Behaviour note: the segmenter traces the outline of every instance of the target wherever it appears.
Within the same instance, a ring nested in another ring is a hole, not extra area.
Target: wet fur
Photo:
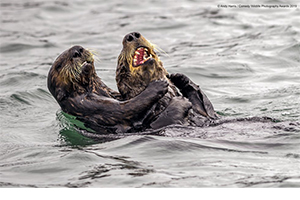
[[[153,110],[144,121],[145,124],[150,124],[150,127],[157,128],[172,124],[188,124],[200,125],[205,123],[205,121],[212,119],[216,119],[217,117],[212,105],[206,96],[195,83],[182,74],[178,74],[171,76],[171,79],[157,55],[154,51],[154,46],[140,34],[136,32],[132,32],[125,36],[123,40],[123,48],[118,58],[118,64],[116,74],[117,85],[120,93],[124,99],[129,99],[134,97],[144,90],[150,81],[162,79],[167,80],[170,85],[167,94],[151,109]],[[147,47],[149,52],[153,58],[151,61],[137,67],[133,66],[132,61],[135,50],[139,47]],[[200,115],[195,115],[190,112],[191,108]],[[179,94],[176,87],[181,91],[182,95]],[[169,80],[176,81],[175,85]],[[129,42],[128,37],[131,37]]]
[[[118,89],[124,99],[129,99],[134,97],[143,91],[151,81],[156,80],[163,79],[169,81],[166,77],[167,73],[161,62],[156,54],[153,50],[154,46],[141,35],[140,40],[135,42],[127,43],[125,39],[123,41],[123,48],[118,58],[118,65],[116,74],[116,78]],[[154,60],[151,62],[141,67],[133,67],[132,65],[134,52],[138,46],[148,47],[149,53],[153,55]],[[172,90],[177,91],[173,87]]]
[[[168,83],[165,81],[159,81],[151,82],[145,90],[139,95],[127,101],[120,101],[121,97],[119,93],[112,90],[105,85],[97,75],[95,71],[93,56],[89,51],[79,46],[74,46],[64,52],[56,59],[51,68],[48,75],[48,89],[55,98],[64,112],[75,116],[80,120],[85,122],[86,126],[93,129],[98,132],[103,134],[108,133],[123,132],[135,130],[135,124],[139,124],[139,120],[144,117],[149,109],[167,92]]]
[[[118,88],[120,93],[124,99],[131,99],[143,91],[151,81],[163,79],[169,82],[168,92],[156,105],[152,107],[149,113],[143,121],[144,125],[155,129],[172,124],[186,124],[187,120],[188,112],[191,108],[191,103],[185,98],[180,95],[175,87],[166,76],[167,72],[163,66],[163,65],[154,51],[154,45],[153,45],[141,35],[138,39],[131,42],[126,42],[126,35],[123,41],[123,48],[118,58],[118,65],[116,73],[116,79]],[[149,52],[153,56],[151,60],[139,67],[133,67],[132,62],[134,53],[137,47],[147,47]]]

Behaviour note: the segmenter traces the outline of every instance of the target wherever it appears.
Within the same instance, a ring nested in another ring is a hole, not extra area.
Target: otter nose
[[[137,32],[133,32],[128,34],[125,36],[126,41],[129,42],[136,40],[139,38],[140,38],[141,34]]]
[[[83,47],[79,46],[74,46],[72,49],[72,54],[74,58],[80,57],[83,51]]]

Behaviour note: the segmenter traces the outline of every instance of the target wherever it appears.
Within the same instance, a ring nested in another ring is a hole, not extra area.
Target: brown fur
[[[93,55],[87,50],[79,46],[74,46],[64,52],[56,59],[51,68],[48,75],[48,89],[55,98],[64,112],[76,116],[81,120],[89,127],[102,133],[123,132],[135,129],[140,123],[140,119],[145,117],[148,111],[167,91],[168,83],[165,81],[161,81],[151,82],[147,88],[139,95],[127,101],[120,101],[121,97],[119,93],[112,90],[105,85],[97,75],[95,71]]]
[[[118,65],[116,74],[116,78],[117,84],[119,91],[124,99],[129,99],[134,97],[144,90],[151,81],[156,80],[162,79],[168,81],[170,85],[169,91],[174,97],[177,92],[175,88],[166,76],[168,74],[159,58],[154,50],[154,45],[152,44],[141,35],[137,41],[127,42],[125,37],[123,43],[123,48],[118,58]],[[137,47],[147,47],[153,59],[148,63],[141,66],[135,67],[132,65],[134,53]]]
[[[167,77],[167,72],[159,58],[154,50],[154,45],[144,38],[141,34],[135,32],[129,34],[124,37],[123,42],[123,48],[118,58],[118,64],[116,74],[116,79],[118,88],[120,93],[124,99],[130,99],[141,93],[147,86],[151,81],[156,80],[165,80],[169,82],[168,92],[152,109],[148,117],[144,120],[146,124],[150,124],[151,128],[159,128],[166,125],[175,124],[185,124],[186,120],[187,114],[191,106],[190,102],[188,100],[181,97],[175,100],[179,106],[181,101],[181,105],[176,108],[176,106],[173,102],[172,104],[173,98],[180,96],[176,88],[173,84]],[[149,50],[147,51],[153,56],[148,62],[136,67],[133,66],[133,61],[134,51],[139,47],[145,47]],[[171,113],[177,113],[176,121],[174,116],[170,116],[165,113],[168,113],[167,106],[170,109],[178,110]],[[165,110],[164,119],[159,117]],[[129,37],[134,39],[128,42]],[[173,105],[170,108],[169,105]]]
[[[182,74],[171,75],[172,81],[174,80],[176,84],[174,85],[167,76],[169,76],[161,61],[154,50],[154,46],[139,33],[135,32],[126,35],[123,40],[123,48],[118,58],[118,64],[116,74],[117,85],[120,93],[124,99],[129,99],[134,97],[144,90],[150,81],[162,79],[169,81],[169,87],[168,92],[156,105],[148,123],[156,124],[155,119],[160,120],[157,127],[175,123],[183,123],[187,122],[186,116],[188,112],[192,107],[194,111],[208,119],[212,119],[216,118],[216,115],[212,105],[206,96],[197,85],[192,82],[189,78]],[[136,49],[140,47],[146,47],[152,56],[150,60],[139,66],[133,66],[133,59]],[[178,93],[176,87],[180,90],[183,96]],[[162,122],[162,117],[163,116],[167,122]],[[174,117],[175,114],[179,117]]]

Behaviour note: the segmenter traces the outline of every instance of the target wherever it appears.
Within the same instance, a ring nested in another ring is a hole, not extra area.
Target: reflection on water
[[[300,16],[299,8],[277,9],[254,9],[242,8],[234,9],[218,8],[220,1],[144,1],[140,5],[132,1],[54,1],[42,0],[34,1],[2,0],[0,4],[1,25],[0,30],[0,94],[1,122],[0,159],[0,187],[299,187],[300,175],[299,151],[300,81]],[[224,118],[244,118],[254,116],[269,116],[277,122],[258,121],[242,121],[203,128],[172,126],[158,131],[119,135],[117,140],[112,140],[114,136],[110,136],[109,142],[104,142],[103,138],[92,139],[82,136],[93,132],[87,132],[81,123],[61,112],[58,105],[48,91],[46,84],[47,75],[52,63],[61,52],[73,45],[79,45],[97,52],[99,60],[96,64],[97,73],[108,86],[116,90],[115,73],[117,58],[121,50],[124,35],[133,31],[138,31],[164,51],[158,53],[168,72],[173,73],[181,72],[186,74],[204,90],[219,114]],[[257,1],[252,4],[269,4],[269,1]],[[292,0],[283,4],[296,4]],[[233,0],[230,4],[241,4]]]

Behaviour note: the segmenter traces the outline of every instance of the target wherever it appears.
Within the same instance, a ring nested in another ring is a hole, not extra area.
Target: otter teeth
[[[134,54],[133,61],[133,65],[136,66],[143,64],[148,60],[153,57],[152,56],[150,53],[148,53],[149,50],[148,49],[143,47],[139,47],[139,49],[138,47]]]
[[[138,64],[137,63],[137,59],[135,55],[134,60],[134,65]]]

